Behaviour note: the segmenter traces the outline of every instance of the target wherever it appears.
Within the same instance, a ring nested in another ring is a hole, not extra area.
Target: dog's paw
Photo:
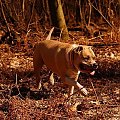
[[[30,91],[34,91],[35,92],[36,91],[37,92],[41,90],[42,88],[41,82],[40,80],[39,84],[34,86],[35,87],[30,88]]]
[[[41,83],[41,81],[40,81],[38,86],[38,90],[40,90],[42,86]]]
[[[80,89],[82,95],[87,96],[88,94],[87,90],[85,88],[81,88],[83,89]]]
[[[39,89],[37,88],[30,88],[30,91],[37,92],[39,92]]]
[[[49,79],[51,84],[54,85],[54,79],[53,74],[52,72]]]

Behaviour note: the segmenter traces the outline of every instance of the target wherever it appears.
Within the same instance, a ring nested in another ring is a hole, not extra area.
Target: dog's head
[[[90,75],[94,75],[95,71],[96,70],[98,66],[95,60],[95,55],[91,47],[92,46],[80,45],[79,46],[73,49],[71,55],[72,53],[73,59],[73,65],[74,67],[82,72],[92,74]]]

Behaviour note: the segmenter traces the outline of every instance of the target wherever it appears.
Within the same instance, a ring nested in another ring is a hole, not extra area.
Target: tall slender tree
[[[69,39],[68,29],[67,28],[65,20],[63,11],[61,3],[61,0],[48,0],[50,13],[51,17],[52,25],[58,28],[60,28],[61,32],[61,37],[64,41],[65,40]]]

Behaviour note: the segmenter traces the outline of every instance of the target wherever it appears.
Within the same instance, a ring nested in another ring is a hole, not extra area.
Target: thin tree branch
[[[5,15],[3,7],[2,1],[0,0],[1,8],[1,12],[2,10],[3,17],[5,21],[7,28],[10,34],[10,28]],[[11,34],[10,35],[11,37]]]
[[[99,12],[99,13],[103,18],[109,25],[112,29],[113,27],[113,26],[105,17],[101,12],[102,11],[99,11],[90,1],[91,6],[96,10]]]

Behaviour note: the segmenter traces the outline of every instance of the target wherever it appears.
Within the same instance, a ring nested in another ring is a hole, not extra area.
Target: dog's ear
[[[74,51],[76,53],[78,53],[82,51],[83,49],[83,47],[81,46],[79,46],[75,48]]]

